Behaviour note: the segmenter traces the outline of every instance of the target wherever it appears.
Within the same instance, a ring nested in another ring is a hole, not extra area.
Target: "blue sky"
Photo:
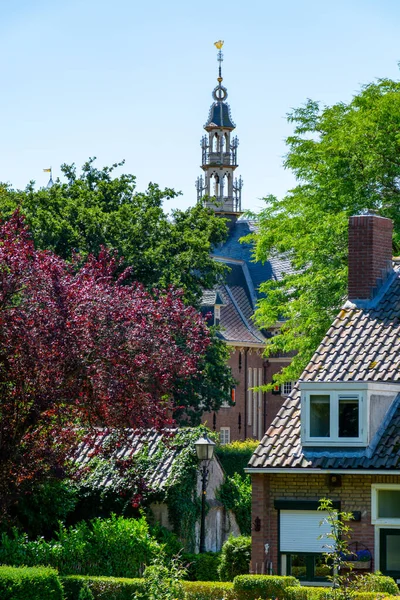
[[[217,70],[215,40],[224,39],[223,75],[240,144],[238,173],[244,178],[243,207],[256,210],[262,206],[261,198],[271,193],[281,196],[293,185],[293,178],[282,166],[286,136],[292,131],[286,120],[286,114],[309,98],[328,104],[349,100],[362,84],[379,77],[398,78],[400,5],[396,0],[334,0],[259,0],[216,2],[113,0],[14,0],[10,3],[3,0],[1,4],[0,57],[2,88],[0,99],[1,131],[0,160],[0,180],[22,189],[32,178],[40,186],[47,183],[47,174],[41,171],[52,164],[55,176],[60,174],[59,165],[64,162],[80,165],[90,156],[97,156],[100,166],[126,159],[124,171],[136,174],[138,190],[144,190],[149,180],[182,191],[183,195],[169,203],[166,208],[191,206],[195,201],[194,181],[200,173],[200,142],[216,82]]]

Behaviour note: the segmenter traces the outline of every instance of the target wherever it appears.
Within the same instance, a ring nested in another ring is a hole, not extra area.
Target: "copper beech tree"
[[[97,258],[89,256],[84,265],[68,264],[51,252],[35,250],[28,231],[20,214],[16,212],[9,221],[0,225],[0,507],[3,512],[29,484],[51,476],[64,476],[66,457],[77,440],[78,432],[96,426],[105,426],[119,429],[129,427],[161,427],[170,422],[173,393],[191,377],[196,377],[199,363],[204,356],[210,341],[208,330],[202,318],[194,308],[185,306],[178,291],[172,290],[147,292],[141,284],[126,284],[126,271],[119,279],[114,276],[119,262],[104,249]]]

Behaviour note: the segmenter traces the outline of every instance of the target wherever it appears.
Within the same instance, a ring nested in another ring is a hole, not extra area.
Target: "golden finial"
[[[223,46],[224,42],[223,40],[220,40],[214,43],[214,44],[218,50],[221,50]]]

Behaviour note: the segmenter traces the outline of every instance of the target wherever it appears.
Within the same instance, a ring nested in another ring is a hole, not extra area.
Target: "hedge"
[[[360,592],[382,592],[386,595],[398,595],[399,591],[396,583],[392,577],[385,576],[378,572],[374,573],[368,573],[364,575],[360,575],[355,579],[354,586],[355,589]]]
[[[57,571],[49,567],[20,567],[0,566],[0,596],[1,600],[63,600],[63,589]]]
[[[187,596],[187,600],[236,600],[236,596],[233,589],[233,583],[229,582],[216,582],[184,581],[183,586]]]
[[[64,588],[65,600],[77,600],[82,587],[86,584],[93,594],[95,600],[132,600],[134,594],[143,592],[144,588],[144,579],[135,578],[137,579],[106,577],[76,576],[75,575],[60,577]]]
[[[295,577],[289,576],[257,575],[240,575],[235,577],[233,583],[236,596],[238,600],[254,600],[258,598],[273,598],[284,599],[286,595],[286,589],[290,586],[300,586],[300,582]]]
[[[300,586],[286,588],[285,593],[286,600],[332,600],[334,596],[332,588],[328,587]],[[382,600],[385,598],[394,598],[394,595],[388,596],[383,592],[361,591],[352,592],[352,598],[355,600]]]

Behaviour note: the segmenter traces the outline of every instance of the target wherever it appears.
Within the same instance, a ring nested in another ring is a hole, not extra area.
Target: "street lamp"
[[[206,491],[209,472],[208,467],[213,457],[215,444],[212,440],[209,439],[206,433],[203,433],[203,436],[195,442],[196,451],[200,466],[200,470],[202,478],[202,492],[201,515],[200,538],[200,545],[199,552],[201,553],[205,552],[205,511]]]

